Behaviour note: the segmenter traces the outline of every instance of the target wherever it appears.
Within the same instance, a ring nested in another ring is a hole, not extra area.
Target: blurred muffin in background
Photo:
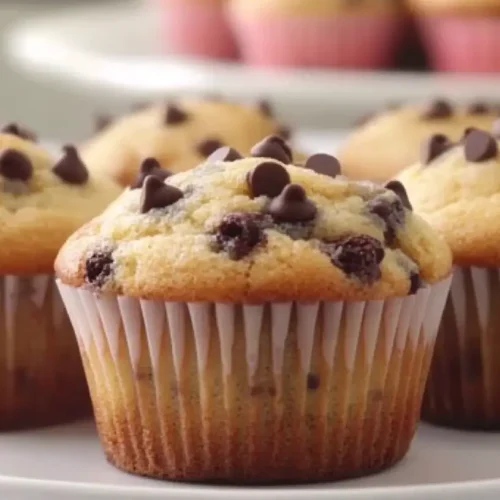
[[[430,63],[436,70],[458,72],[500,72],[500,59],[498,55],[498,47],[500,43],[500,2],[496,0],[407,0],[410,8],[418,19],[423,39],[428,52]]]
[[[375,68],[388,66],[393,62],[402,33],[405,20],[401,2],[382,0],[363,0],[348,2],[344,0],[231,0],[228,4],[233,31],[238,42],[243,57],[248,63],[267,66],[318,66],[354,68]]]
[[[120,188],[109,180],[90,175],[73,146],[64,146],[62,155],[54,156],[35,141],[34,135],[12,123],[0,131],[0,217],[1,221],[0,244],[0,430],[58,424],[91,415],[91,408],[87,387],[71,325],[55,286],[53,274],[54,261],[58,250],[71,233],[106,208],[120,193]]]
[[[225,5],[228,0],[154,0],[160,16],[161,36],[169,52],[175,52],[206,57],[221,58],[234,58],[237,54],[237,49],[225,15]]]
[[[217,149],[224,146],[235,148],[245,154],[249,153],[252,146],[266,136],[276,134],[286,139],[289,135],[289,129],[280,125],[273,116],[273,110],[266,100],[253,105],[229,102],[215,98],[185,99],[147,106],[113,122],[103,124],[102,130],[82,147],[82,156],[91,170],[108,175],[123,186],[128,186],[135,182],[140,169],[143,176],[147,174],[151,168],[164,168],[173,173],[190,169],[202,162]],[[152,161],[144,161],[152,158],[156,159]]]
[[[367,179],[377,182],[382,182],[391,178],[404,168],[418,161],[420,149],[424,140],[433,134],[445,134],[453,140],[457,140],[463,135],[463,131],[468,127],[489,128],[498,116],[499,108],[479,101],[465,105],[454,104],[444,99],[436,99],[426,103],[390,107],[378,113],[365,117],[341,147],[338,153],[343,165],[343,173],[352,179]]]

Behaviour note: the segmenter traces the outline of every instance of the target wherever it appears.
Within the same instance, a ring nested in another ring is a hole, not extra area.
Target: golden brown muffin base
[[[72,328],[52,279],[47,276],[47,289],[43,301],[38,305],[33,297],[34,285],[31,277],[18,278],[10,276],[0,279],[0,376],[0,430],[10,430],[50,425],[67,422],[91,415],[91,407],[87,387]],[[17,293],[13,287],[17,287]]]
[[[460,268],[464,278],[465,301],[464,306],[465,327],[462,336],[458,327],[457,312],[450,297],[446,305],[438,337],[423,404],[423,418],[434,423],[451,427],[484,430],[500,430],[500,282],[498,269],[484,270],[487,280],[485,287],[489,288],[489,309],[490,313],[486,329],[480,323],[474,290],[478,288],[478,283],[474,286],[471,268]],[[458,314],[462,312],[461,307]]]
[[[156,376],[148,351],[148,344],[143,324],[139,339],[141,355],[136,368],[132,365],[122,324],[118,329],[118,347],[112,354],[107,343],[99,347],[91,338],[87,344],[81,343],[83,360],[91,392],[99,434],[108,460],[121,469],[136,474],[178,481],[270,484],[330,481],[373,473],[396,463],[406,454],[414,435],[433,345],[420,335],[414,345],[409,340],[401,350],[395,347],[387,362],[385,328],[378,334],[371,371],[366,360],[367,346],[363,336],[358,345],[354,365],[349,370],[344,357],[348,342],[345,325],[341,327],[332,368],[322,356],[323,327],[317,326],[314,335],[310,376],[302,370],[294,317],[285,345],[282,375],[273,376],[270,315],[266,312],[260,339],[258,368],[254,379],[248,378],[243,321],[237,316],[232,354],[233,373],[225,379],[222,374],[221,346],[212,321],[206,369],[198,374],[196,349],[191,325],[186,325],[185,347],[179,383],[176,376],[172,348],[168,331],[162,332]]]

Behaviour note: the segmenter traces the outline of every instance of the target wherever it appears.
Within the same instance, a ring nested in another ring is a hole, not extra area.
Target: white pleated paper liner
[[[500,269],[492,268],[467,267],[457,268],[453,278],[450,295],[446,304],[424,400],[423,415],[425,419],[438,423],[459,427],[483,429],[500,429]]]
[[[451,277],[412,296],[371,302],[270,303],[259,305],[220,303],[173,303],[96,294],[84,288],[74,288],[58,283],[77,335],[91,391],[99,433],[107,458],[119,468],[145,475],[181,480],[269,483],[331,480],[368,473],[390,466],[404,456],[413,436],[435,337],[450,284]]]
[[[0,320],[0,429],[5,430],[59,423],[90,415],[91,410],[86,383],[77,346],[69,319],[63,305],[53,277],[49,275],[22,276],[7,275],[0,277]]]

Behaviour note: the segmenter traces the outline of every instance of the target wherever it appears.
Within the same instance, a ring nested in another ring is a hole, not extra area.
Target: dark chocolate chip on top
[[[469,104],[466,109],[467,113],[471,115],[482,115],[487,114],[491,111],[491,107],[486,103],[484,102],[478,101]]]
[[[253,198],[261,196],[266,196],[272,198],[278,196],[290,182],[290,176],[287,170],[282,165],[269,161],[261,163],[248,173],[247,178],[247,183],[250,189],[251,197]]]
[[[208,138],[201,141],[196,145],[196,150],[202,157],[207,158],[213,153],[217,150],[223,147],[224,145],[220,140],[213,138]]]
[[[476,129],[469,132],[465,138],[464,142],[465,156],[467,161],[477,163],[489,160],[495,158],[498,152],[498,147],[497,142],[491,133],[481,130]]]
[[[329,256],[332,263],[343,271],[347,275],[355,277],[365,284],[372,284],[381,277],[380,265],[385,255],[384,249],[380,241],[368,235],[352,235],[332,241],[325,241],[320,245],[320,249]]]
[[[316,173],[334,178],[341,174],[341,167],[339,161],[334,157],[330,155],[321,153],[310,156],[307,160],[304,166],[307,169],[313,170]]]
[[[109,127],[112,123],[113,119],[111,115],[101,114],[99,114],[95,116],[94,123],[94,128],[95,132],[100,132],[104,130]]]
[[[413,208],[410,201],[405,187],[401,182],[396,180],[392,180],[387,183],[384,188],[394,192],[398,196],[402,203],[405,208],[409,210],[413,210]]]
[[[140,213],[146,213],[153,209],[162,209],[174,204],[183,197],[183,192],[174,186],[165,184],[164,181],[155,176],[146,176],[143,184],[140,202]]]
[[[37,141],[37,137],[35,133],[28,129],[23,127],[16,123],[8,123],[1,128],[1,133],[7,134],[14,135],[25,140],[35,142]]]
[[[421,149],[421,161],[426,165],[430,163],[435,159],[450,149],[453,145],[447,136],[442,134],[434,134],[427,139],[422,142]]]
[[[260,102],[259,100],[258,106],[261,111],[264,115],[268,117],[272,117],[274,113],[271,105],[269,101],[265,100],[261,100]]]
[[[228,147],[223,147],[215,150],[206,160],[207,163],[227,162],[231,162],[236,161],[243,158],[242,156],[236,149]]]
[[[251,154],[253,157],[274,159],[283,163],[288,164],[292,162],[292,153],[291,149],[282,137],[277,135],[273,135],[265,138],[254,146],[251,150]]]
[[[272,200],[267,210],[276,222],[306,222],[314,219],[317,213],[317,208],[313,202],[309,200],[303,187],[297,184],[288,184],[283,190],[280,195]]]
[[[84,184],[87,182],[89,176],[88,171],[81,159],[75,146],[71,145],[65,145],[63,148],[63,156],[54,166],[52,170],[60,179],[69,184],[79,185]]]
[[[250,254],[253,249],[258,245],[266,241],[266,237],[261,224],[264,217],[261,213],[231,213],[224,216],[219,225],[215,231],[215,249],[218,251],[225,251],[232,260],[239,260]]]
[[[164,118],[165,124],[170,125],[178,125],[183,123],[188,120],[188,114],[181,108],[177,105],[173,103],[169,103],[166,107]]]
[[[384,196],[380,196],[368,201],[367,208],[370,213],[375,215],[385,223],[385,228],[384,235],[387,244],[392,244],[396,238],[397,230],[402,227],[405,221],[405,211],[401,199],[391,200]]]
[[[29,158],[22,153],[14,149],[7,149],[0,152],[0,175],[10,180],[27,181],[32,177],[33,171],[33,166]]]
[[[137,189],[142,187],[147,176],[154,176],[162,180],[164,180],[173,174],[166,169],[163,169],[157,159],[150,157],[143,160],[140,167],[139,172],[136,179],[132,185],[131,184],[131,189]]]
[[[435,119],[448,118],[453,115],[453,106],[447,101],[443,99],[435,99],[426,105],[422,111],[422,118],[427,119]]]

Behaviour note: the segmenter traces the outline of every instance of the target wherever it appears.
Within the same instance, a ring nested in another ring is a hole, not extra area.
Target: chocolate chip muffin
[[[154,174],[141,177],[110,209],[75,233],[60,251],[56,266],[63,298],[74,322],[91,390],[99,433],[108,460],[123,470],[149,476],[179,480],[242,483],[285,483],[332,480],[369,473],[392,465],[405,455],[414,433],[435,336],[450,283],[451,259],[449,248],[431,228],[413,212],[402,184],[392,181],[385,188],[347,181],[341,174],[338,160],[322,153],[310,156],[302,167],[291,165],[291,149],[278,137],[269,137],[252,149],[252,156],[244,158],[233,148],[218,149],[198,168],[163,179]]]
[[[96,215],[119,193],[119,189],[109,181],[97,181],[90,175],[73,146],[65,146],[60,157],[55,158],[36,142],[35,134],[15,124],[9,124],[0,130],[0,193],[3,222],[0,234],[0,251],[1,287],[0,316],[4,319],[0,325],[0,430],[58,423],[91,414],[91,409],[85,379],[72,329],[53,280],[53,267],[56,254],[67,237],[82,224]]]
[[[137,106],[131,114],[113,121],[108,117],[100,117],[97,124],[98,134],[82,147],[82,156],[91,171],[107,174],[117,182],[124,186],[129,186],[134,180],[138,172],[138,167],[145,158],[154,157],[161,167],[175,173],[192,168],[204,160],[219,147],[228,146],[248,153],[252,145],[268,135],[276,133],[288,138],[290,132],[273,118],[273,109],[266,100],[251,106],[222,100],[215,96],[202,99],[185,99],[164,104]]]
[[[499,148],[500,126],[497,122],[492,133],[476,129],[467,129],[460,141],[455,142],[443,135],[433,135],[423,144],[421,161],[400,174],[399,179],[406,186],[416,210],[447,239],[451,247],[456,268],[452,283],[450,296],[445,309],[425,397],[423,415],[427,420],[451,426],[484,429],[500,429],[500,368],[498,362],[500,347],[498,332],[500,321],[500,284],[499,280],[500,256],[500,233],[496,230],[497,216],[500,212],[500,163]]]
[[[345,174],[351,179],[368,179],[378,182],[384,182],[393,177],[401,170],[417,162],[420,144],[430,135],[440,133],[448,135],[452,140],[458,140],[466,127],[489,128],[498,116],[499,107],[480,102],[471,103],[467,105],[456,105],[446,100],[438,99],[424,104],[401,106],[392,106],[382,112],[365,117],[344,143],[339,152]]]

